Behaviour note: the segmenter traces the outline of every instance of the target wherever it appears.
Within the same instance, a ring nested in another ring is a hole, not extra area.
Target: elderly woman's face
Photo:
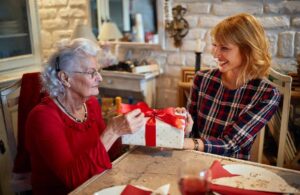
[[[70,82],[71,86],[70,90],[80,97],[83,98],[87,98],[91,96],[95,96],[99,94],[99,84],[102,80],[102,78],[99,72],[98,72],[100,67],[97,62],[97,60],[95,57],[91,57],[87,59],[90,62],[87,62],[88,65],[81,64],[80,67],[78,67],[74,68],[72,76],[71,75]]]

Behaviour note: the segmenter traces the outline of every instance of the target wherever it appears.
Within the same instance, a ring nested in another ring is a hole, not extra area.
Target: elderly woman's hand
[[[142,113],[140,109],[136,109],[124,115],[120,115],[115,117],[111,120],[109,125],[111,125],[113,129],[114,132],[120,136],[126,134],[130,134],[135,132],[144,126],[145,121],[144,118],[144,113]]]
[[[185,135],[189,135],[192,130],[192,129],[194,122],[191,116],[186,110],[184,107],[177,107],[176,109],[175,107],[175,112],[179,113],[181,114],[186,113],[186,124],[185,131]]]

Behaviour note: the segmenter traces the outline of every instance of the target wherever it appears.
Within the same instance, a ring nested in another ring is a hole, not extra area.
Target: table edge
[[[108,171],[111,169],[108,169],[99,174],[95,175],[76,188],[76,189],[70,192],[69,195],[76,194],[81,191],[85,188],[91,183],[97,179],[99,177],[100,177]],[[129,149],[129,150],[114,161],[112,163],[112,168],[118,163],[123,160],[126,156],[130,154],[130,153],[138,148],[137,146],[133,146],[133,147]]]
[[[269,165],[259,163],[235,158],[218,155],[204,152],[192,150],[184,150],[187,151],[195,153],[198,153],[205,156],[209,156],[217,158],[221,161],[224,160],[230,161],[234,163],[240,163],[245,164],[252,165],[265,168],[272,169],[275,171],[283,171],[298,174],[300,174],[300,171],[290,169],[286,168]],[[108,171],[110,170],[108,169],[99,174],[95,175],[82,184],[73,191],[69,193],[70,195],[79,193],[81,191],[94,181],[99,177],[100,177]],[[132,152],[137,149],[144,146],[132,146],[129,150],[114,161],[112,163],[112,167],[113,167],[120,162],[127,156]],[[178,150],[180,149],[176,149],[174,150]]]

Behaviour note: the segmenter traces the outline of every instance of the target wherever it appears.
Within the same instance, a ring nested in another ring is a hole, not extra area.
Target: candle
[[[172,8],[172,4],[171,0],[169,0],[168,3],[168,9],[169,15],[168,16],[169,18],[168,19],[169,21],[173,21],[173,17]]]
[[[111,19],[110,16],[110,11],[109,0],[105,0],[105,7],[106,13],[106,17],[109,21]]]
[[[201,39],[197,39],[196,46],[196,50],[194,51],[198,52],[201,52]]]
[[[165,21],[170,22],[173,20],[172,9],[171,0],[165,0],[164,4],[164,8],[165,14],[164,13],[165,17]]]
[[[130,7],[129,0],[124,0],[122,1],[123,13],[123,31],[126,32],[130,32],[130,11],[129,13]]]
[[[101,6],[101,13],[100,11],[102,20],[106,21],[110,18],[107,17],[106,10],[106,4],[105,0],[100,0]]]
[[[145,38],[143,23],[142,15],[139,13],[138,12],[135,16],[135,23],[136,27],[135,25],[137,31],[136,36],[137,40],[135,41],[140,42],[145,42],[144,36]]]
[[[101,1],[99,0],[97,0],[97,5],[98,13],[97,11],[98,15],[97,13],[98,25],[99,33],[98,38],[100,35],[100,28],[102,25],[103,14],[102,13],[102,8]]]

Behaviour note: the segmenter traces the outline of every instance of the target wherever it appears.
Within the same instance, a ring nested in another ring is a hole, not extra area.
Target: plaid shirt
[[[188,101],[187,108],[194,120],[194,126],[191,135],[192,137],[201,138],[204,143],[204,151],[211,153],[243,159],[250,159],[250,150],[256,136],[260,129],[265,126],[275,112],[280,102],[280,94],[278,90],[262,79],[255,79],[248,82],[236,90],[231,90],[224,87],[221,80],[221,72],[217,69],[206,72],[197,71]]]

